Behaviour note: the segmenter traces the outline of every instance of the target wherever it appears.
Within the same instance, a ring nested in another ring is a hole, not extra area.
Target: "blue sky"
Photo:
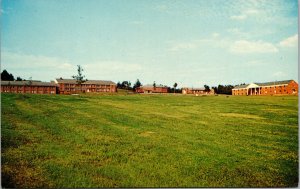
[[[115,82],[128,80],[134,83],[138,77],[143,84],[157,83],[172,86],[176,81],[179,87],[202,87],[205,83],[212,87],[221,84],[234,84],[292,79],[298,81],[298,2],[294,0],[185,0],[178,1],[174,0],[167,1],[157,0],[26,0],[1,0],[1,70],[6,69],[15,76],[20,76],[26,79],[30,77],[37,80],[49,81],[59,77],[68,78],[76,74],[76,65],[82,65],[87,79],[94,79],[111,80]]]

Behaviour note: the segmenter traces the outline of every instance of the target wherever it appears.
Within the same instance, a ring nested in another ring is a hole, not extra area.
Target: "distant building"
[[[253,83],[245,85],[239,85],[233,88],[232,91],[232,95],[297,95],[298,93],[298,83],[293,80],[285,80],[283,81],[278,81],[262,83]]]
[[[111,81],[99,80],[89,80],[81,84],[82,85],[77,84],[76,80],[74,79],[67,79],[59,78],[55,80],[55,83],[57,83],[59,87],[59,94],[73,94],[82,92],[85,93],[91,93],[108,92],[112,93],[113,92],[117,92],[117,88],[115,83]]]
[[[205,88],[182,88],[182,94],[196,94],[200,95],[199,94],[201,95],[206,94],[206,95],[210,94],[214,94],[214,90],[212,89],[209,90],[211,91],[206,91]]]
[[[138,87],[136,90],[136,92],[141,93],[168,93],[168,88],[167,86],[159,85],[155,86],[155,87],[152,85],[143,85],[145,86]]]
[[[1,93],[22,93],[41,94],[56,94],[58,90],[58,85],[52,82],[45,82],[29,80],[27,81],[1,81]]]

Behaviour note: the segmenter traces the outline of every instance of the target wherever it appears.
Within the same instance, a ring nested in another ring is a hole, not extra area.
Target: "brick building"
[[[159,85],[158,85],[154,87],[155,86],[148,84],[150,85],[145,85],[140,87],[136,89],[136,92],[141,93],[168,93],[168,88],[167,86]]]
[[[298,95],[298,83],[293,80],[286,80],[282,81],[278,81],[262,83],[253,83],[245,85],[239,85],[233,88],[232,91],[232,95]]]
[[[117,88],[115,83],[111,81],[99,80],[89,80],[81,84],[82,85],[77,84],[77,83],[75,79],[67,79],[59,78],[54,81],[58,84],[59,88],[59,94],[73,94],[82,92],[85,93],[89,93],[108,92],[117,92]]]
[[[32,81],[28,80],[30,81],[1,81],[1,93],[22,93],[41,94],[56,94],[58,90],[58,85],[52,82],[50,83],[51,82]]]
[[[206,94],[214,94],[214,90],[212,89],[209,90],[211,91],[205,91],[205,88],[182,88],[182,94],[199,94],[197,95],[201,94],[199,95],[203,94],[201,95]]]

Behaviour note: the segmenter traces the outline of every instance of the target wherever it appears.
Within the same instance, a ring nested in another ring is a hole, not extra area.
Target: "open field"
[[[297,186],[298,180],[298,97],[294,96],[259,97],[251,96],[207,96],[151,95],[56,96],[42,95],[2,94],[1,98],[2,186],[23,187],[155,187],[270,187]]]

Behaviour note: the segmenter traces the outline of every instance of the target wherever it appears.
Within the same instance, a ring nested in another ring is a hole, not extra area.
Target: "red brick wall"
[[[168,88],[166,87],[157,87],[153,88],[155,87],[143,89],[143,87],[140,88],[136,88],[136,92],[141,93],[145,93],[143,92],[148,91],[154,93],[168,93]]]
[[[236,90],[232,90],[232,95],[247,95],[247,89],[234,89]]]
[[[56,94],[57,91],[55,86],[23,86],[5,85],[1,85],[1,92],[4,93],[23,93],[40,94]]]
[[[82,84],[81,86],[76,84],[60,83],[59,86],[59,93],[62,94],[71,94],[83,92],[87,93],[102,92],[117,92],[117,90],[116,85],[108,85],[90,84]]]

